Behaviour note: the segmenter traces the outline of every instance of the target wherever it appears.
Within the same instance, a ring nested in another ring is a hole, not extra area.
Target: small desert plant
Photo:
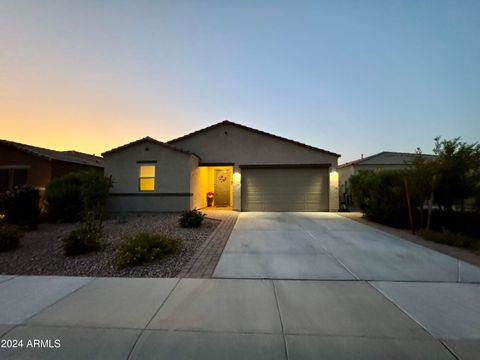
[[[180,225],[183,227],[189,228],[193,228],[200,227],[203,220],[205,216],[205,214],[201,212],[197,209],[192,209],[194,210],[189,210],[183,211],[179,220]]]
[[[181,244],[181,240],[163,235],[159,234],[145,233],[140,233],[132,237],[125,238],[119,245],[116,254],[116,263],[119,268],[123,268],[133,266],[140,265],[145,262],[150,262],[154,260],[173,253],[177,251]]]
[[[103,245],[102,240],[102,232],[94,230],[83,227],[76,229],[72,230],[63,240],[63,246],[65,255],[72,256],[87,253],[92,251],[96,251],[102,249]]]
[[[20,240],[24,234],[19,227],[11,225],[4,225],[0,227],[0,252],[8,251],[17,248],[20,244]]]
[[[40,213],[39,204],[40,195],[38,190],[29,185],[16,186],[13,190],[1,194],[0,202],[2,203],[2,208],[5,213],[5,219],[7,223],[23,226],[29,230],[33,230],[38,226]]]

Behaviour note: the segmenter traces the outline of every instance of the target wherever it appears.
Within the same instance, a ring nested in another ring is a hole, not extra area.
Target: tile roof
[[[339,168],[348,166],[353,165],[403,165],[410,161],[412,161],[416,155],[415,153],[410,153],[394,152],[385,151],[366,157],[359,159],[340,165]],[[422,155],[428,159],[433,159],[437,156],[428,154],[424,154]]]
[[[240,128],[246,130],[271,137],[290,143],[294,144],[316,151],[339,157],[341,155],[329,151],[289,139],[269,133],[242,125],[228,120],[223,121],[215,124],[201,129],[180,137],[169,141],[167,143],[171,144],[182,140],[198,134],[207,130],[218,127],[222,125],[226,124]]]
[[[201,158],[199,156],[194,153],[177,147],[168,143],[165,143],[152,138],[148,136],[137,140],[118,147],[114,148],[103,153],[102,152],[102,156],[105,156],[115,152],[120,151],[124,149],[143,142],[148,142],[162,146],[170,149],[175,151],[190,155],[193,155],[199,158]]]
[[[79,152],[75,151],[60,151],[38,147],[30,145],[15,142],[7,140],[0,139],[0,143],[5,145],[35,156],[49,160],[55,160],[68,162],[91,166],[99,167],[103,167],[103,158],[97,156]]]

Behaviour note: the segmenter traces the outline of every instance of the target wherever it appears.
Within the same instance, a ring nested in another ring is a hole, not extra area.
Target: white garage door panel
[[[328,170],[324,168],[311,168],[279,169],[270,168],[268,169],[242,169],[242,211],[328,211]]]

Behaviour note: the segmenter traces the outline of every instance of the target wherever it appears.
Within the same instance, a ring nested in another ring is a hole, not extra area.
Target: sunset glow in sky
[[[0,2],[0,138],[61,150],[73,149],[96,154],[147,135],[165,141],[226,119],[342,154],[341,163],[381,151],[414,151],[417,146],[431,153],[434,136],[441,135],[448,138],[460,136],[469,143],[480,139],[480,1],[159,1],[89,1],[7,0]]]

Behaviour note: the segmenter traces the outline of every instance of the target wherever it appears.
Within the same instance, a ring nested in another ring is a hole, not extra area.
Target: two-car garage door
[[[329,211],[328,190],[328,168],[242,168],[242,211]]]

